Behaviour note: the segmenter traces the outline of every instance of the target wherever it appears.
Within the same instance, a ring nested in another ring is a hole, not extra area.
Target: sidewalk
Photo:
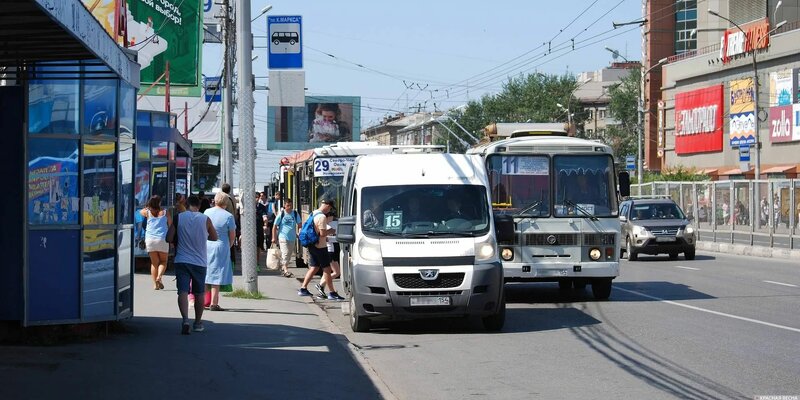
[[[269,298],[255,301],[220,296],[220,305],[228,311],[218,312],[204,311],[205,332],[180,335],[180,319],[177,307],[175,285],[171,271],[164,278],[165,290],[153,291],[148,273],[140,272],[135,275],[135,318],[124,322],[127,331],[88,343],[48,347],[0,346],[0,372],[4,377],[3,398],[48,398],[127,399],[160,398],[223,399],[232,398],[255,399],[373,399],[383,397],[359,362],[348,349],[346,340],[330,322],[311,298],[297,296],[298,280],[285,278],[263,268],[258,281],[259,290]],[[234,279],[234,288],[243,288],[241,270],[237,267]],[[300,278],[306,270],[294,269],[294,274]]]

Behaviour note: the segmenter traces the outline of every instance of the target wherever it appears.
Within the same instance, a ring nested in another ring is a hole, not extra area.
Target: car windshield
[[[479,236],[489,231],[489,213],[485,187],[478,185],[404,185],[402,186],[391,186],[369,187],[362,189],[360,208],[362,230],[369,236],[402,236],[406,237],[433,236]]]
[[[493,209],[497,212],[519,216],[534,216],[541,217],[550,215],[550,183],[549,158],[545,156],[519,155],[495,155],[488,158],[489,178],[490,183]]]
[[[617,208],[613,174],[613,161],[610,155],[604,154],[596,155],[558,155],[554,157],[554,163],[553,173],[555,177],[555,201],[554,208],[555,216],[592,216],[607,217],[617,214]]]
[[[675,204],[638,204],[633,207],[631,214],[631,220],[648,220],[671,219],[685,219],[685,216],[681,209]]]

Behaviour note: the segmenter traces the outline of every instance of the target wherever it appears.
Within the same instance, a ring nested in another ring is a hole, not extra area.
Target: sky
[[[487,94],[498,93],[509,76],[539,72],[547,74],[574,74],[602,69],[614,61],[606,46],[617,50],[630,61],[641,60],[641,31],[637,24],[614,29],[612,23],[638,20],[642,17],[641,0],[517,0],[490,2],[441,0],[371,1],[327,1],[252,0],[252,13],[255,17],[265,5],[273,5],[268,15],[300,15],[303,19],[302,35],[307,95],[361,96],[361,126],[363,130],[398,112],[448,110]],[[256,169],[276,169],[281,154],[266,151],[267,91],[255,91],[255,120],[258,157]],[[219,75],[221,68],[221,45],[205,44],[203,51],[203,73],[208,76]],[[256,48],[253,69],[257,85],[268,85],[267,48]],[[263,15],[253,23],[254,46],[266,47],[267,20]]]

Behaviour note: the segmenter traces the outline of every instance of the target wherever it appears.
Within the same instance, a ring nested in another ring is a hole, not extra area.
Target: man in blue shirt
[[[283,204],[283,210],[276,215],[272,231],[272,243],[278,243],[281,254],[281,263],[282,275],[290,279],[293,275],[288,269],[289,262],[296,254],[296,247],[297,239],[301,225],[301,219],[299,214],[294,210],[290,199],[286,198]]]

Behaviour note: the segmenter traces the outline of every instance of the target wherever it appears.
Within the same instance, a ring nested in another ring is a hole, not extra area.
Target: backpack
[[[314,217],[320,213],[314,212],[304,223],[300,231],[298,240],[303,247],[308,247],[316,244],[319,240],[319,235],[315,228],[313,221]]]
[[[280,214],[281,215],[276,218],[274,222],[275,224],[276,225],[280,227],[282,225],[283,221],[283,216],[285,215],[285,211],[281,210]],[[299,217],[298,214],[296,210],[292,210],[292,214],[297,222],[298,219],[299,221]]]

